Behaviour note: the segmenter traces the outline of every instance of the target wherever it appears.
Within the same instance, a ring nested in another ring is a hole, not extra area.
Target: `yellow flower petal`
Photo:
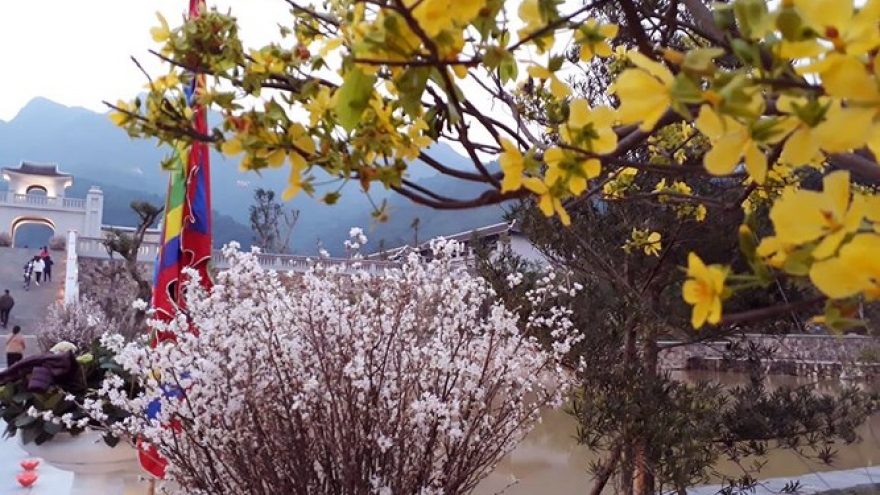
[[[660,81],[643,70],[635,69],[627,69],[617,79],[615,83],[616,93],[621,102],[618,112],[618,118],[622,124],[641,122],[640,127],[643,131],[650,131],[665,113],[671,103],[670,89]]]

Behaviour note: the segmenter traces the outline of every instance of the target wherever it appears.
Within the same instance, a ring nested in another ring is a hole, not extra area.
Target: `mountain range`
[[[60,104],[44,98],[34,98],[9,122],[0,121],[0,165],[14,167],[21,161],[58,163],[60,170],[74,175],[74,185],[66,191],[69,197],[83,197],[90,186],[97,185],[103,190],[105,199],[104,224],[133,225],[137,219],[127,206],[134,199],[163,204],[168,177],[158,165],[169,151],[148,140],[133,139],[111,122],[106,114]],[[344,252],[343,243],[352,227],[363,227],[370,241],[366,250],[375,251],[381,246],[388,248],[412,242],[416,236],[412,226],[414,219],[418,218],[418,239],[423,240],[440,235],[462,232],[500,221],[504,210],[496,206],[464,211],[438,211],[414,203],[376,184],[371,190],[371,199],[362,193],[354,182],[343,186],[341,199],[332,207],[317,201],[322,193],[340,188],[338,182],[320,185],[315,198],[300,193],[285,206],[301,211],[291,239],[291,251],[298,254],[315,254],[320,246],[335,255]],[[285,188],[288,174],[285,168],[243,173],[238,170],[237,163],[211,150],[211,181],[213,197],[215,245],[219,246],[235,239],[247,247],[253,241],[248,218],[255,188],[263,188],[279,192]],[[423,163],[416,161],[409,166],[408,177],[423,186],[441,194],[460,196],[480,193],[480,186],[461,182],[441,175]],[[437,143],[427,153],[453,169],[466,167],[470,161],[445,143]],[[371,217],[371,200],[376,203],[386,200],[389,207],[389,220],[379,223]],[[486,166],[497,169],[497,164],[491,163]]]

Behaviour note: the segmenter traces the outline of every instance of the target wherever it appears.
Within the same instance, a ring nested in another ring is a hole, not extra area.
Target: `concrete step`
[[[66,252],[56,251],[50,252],[54,263],[52,271],[52,280],[48,282],[43,282],[38,286],[33,277],[28,291],[23,288],[23,268],[28,259],[36,255],[37,251],[30,249],[0,247],[0,294],[4,289],[8,289],[15,300],[15,305],[11,312],[7,331],[11,330],[12,326],[19,325],[25,335],[34,335],[39,322],[43,317],[48,307],[54,302],[63,298],[63,294],[66,265]]]

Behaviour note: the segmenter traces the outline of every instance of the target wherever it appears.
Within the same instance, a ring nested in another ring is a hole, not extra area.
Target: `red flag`
[[[209,150],[206,143],[195,141],[188,148],[176,149],[177,165],[170,178],[163,225],[162,245],[158,256],[152,302],[156,318],[169,321],[184,304],[182,287],[186,284],[184,268],[193,268],[199,273],[201,286],[209,291],[212,285],[210,266],[212,251],[212,235]],[[207,111],[198,101],[198,97],[205,87],[205,75],[194,74],[190,83],[184,89],[189,107],[194,111],[193,127],[196,132],[207,136]],[[139,448],[140,463],[144,469],[160,479],[164,477],[166,462],[154,447]],[[189,19],[196,19],[200,14],[202,0],[189,0]],[[154,416],[159,413],[160,402],[158,397],[147,411],[147,415]],[[163,340],[174,339],[169,335],[156,334],[152,340],[153,347]],[[170,389],[162,391],[165,396],[179,397],[182,391]]]

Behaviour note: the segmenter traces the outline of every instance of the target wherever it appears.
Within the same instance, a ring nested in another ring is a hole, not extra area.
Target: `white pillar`
[[[92,186],[86,195],[85,208],[85,219],[82,232],[84,236],[89,237],[98,238],[102,237],[101,230],[103,219],[103,193],[100,188],[96,186]]]
[[[65,304],[69,304],[78,300],[79,293],[78,280],[77,238],[77,234],[75,230],[71,229],[68,233],[67,244],[67,249],[66,272],[65,281],[64,300]]]

